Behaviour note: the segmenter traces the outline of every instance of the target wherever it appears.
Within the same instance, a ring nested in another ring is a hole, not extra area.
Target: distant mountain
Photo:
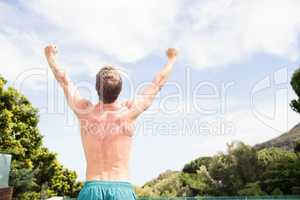
[[[265,142],[260,144],[255,145],[254,148],[259,149],[271,147],[279,147],[288,150],[293,150],[294,148],[295,142],[298,140],[300,140],[300,123],[299,123],[290,130],[287,132],[281,135],[280,136]]]

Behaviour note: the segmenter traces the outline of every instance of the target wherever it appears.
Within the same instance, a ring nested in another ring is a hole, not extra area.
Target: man
[[[167,80],[171,72],[178,53],[174,48],[167,49],[167,63],[148,86],[143,91],[140,98],[122,103],[116,102],[122,88],[122,80],[118,70],[110,66],[106,66],[101,69],[96,76],[96,90],[99,97],[99,102],[94,105],[88,100],[81,96],[68,77],[65,71],[63,71],[57,63],[55,57],[57,50],[55,46],[47,46],[45,49],[45,54],[49,65],[56,79],[62,87],[67,100],[68,104],[74,112],[78,119],[80,126],[81,137],[87,163],[86,176],[86,182],[78,197],[79,200],[103,200],[118,199],[127,200],[136,199],[132,185],[128,182],[129,174],[129,158],[134,128],[134,123],[140,114],[150,107],[155,97]]]

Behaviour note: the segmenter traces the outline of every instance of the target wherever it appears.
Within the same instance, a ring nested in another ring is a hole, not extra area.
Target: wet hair
[[[99,71],[96,76],[96,90],[98,94],[100,100],[104,103],[113,103],[118,97],[121,91],[122,87],[122,79],[118,71],[118,70],[111,66],[106,66],[99,70]]]

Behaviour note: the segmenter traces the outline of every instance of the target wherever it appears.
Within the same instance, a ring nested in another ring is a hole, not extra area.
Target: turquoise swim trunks
[[[82,189],[79,194],[78,199],[79,200],[136,200],[136,196],[134,192],[133,187],[129,182],[115,181],[86,181],[83,188]]]

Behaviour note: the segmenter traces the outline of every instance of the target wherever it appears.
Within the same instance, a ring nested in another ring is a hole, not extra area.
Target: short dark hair
[[[100,100],[104,103],[113,103],[118,97],[121,91],[122,87],[122,79],[118,71],[114,67],[110,66],[106,66],[99,70],[99,71],[96,76],[96,90],[98,94]]]

